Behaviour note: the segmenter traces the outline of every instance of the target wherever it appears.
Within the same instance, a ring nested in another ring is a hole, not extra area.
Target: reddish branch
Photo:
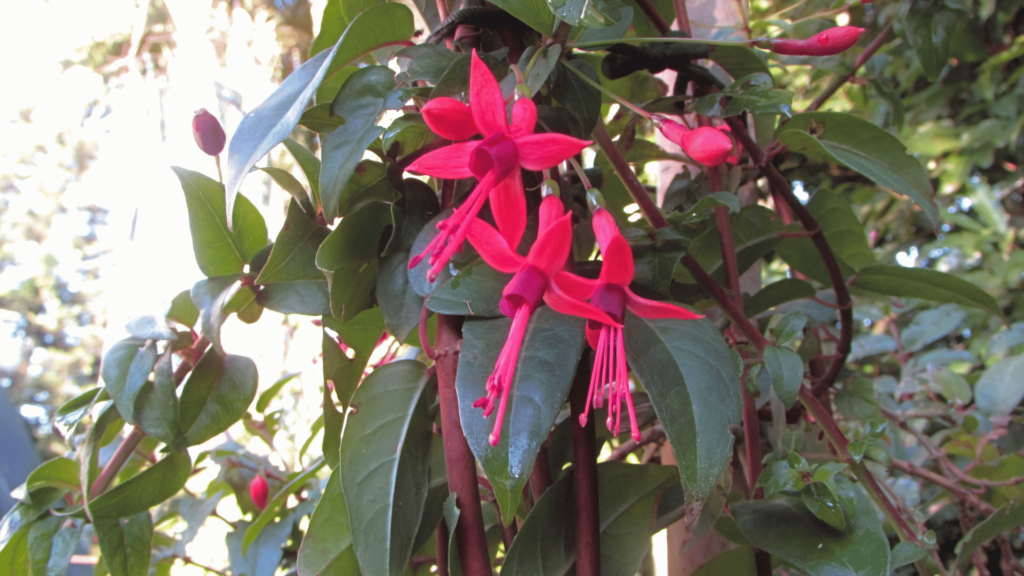
[[[630,439],[613,450],[607,460],[618,461],[625,459],[628,455],[642,446],[659,441],[666,437],[664,430],[661,426],[656,425],[649,428],[642,433],[639,441]]]
[[[570,405],[572,426],[573,460],[573,470],[576,516],[576,575],[581,576],[600,576],[600,527],[598,515],[598,482],[596,465],[597,453],[595,435],[595,418],[590,418],[585,426],[577,425],[586,408],[590,374],[589,363],[590,354],[584,354],[576,373],[570,394]]]
[[[652,23],[661,35],[663,35],[671,29],[670,24],[664,19],[651,0],[635,0],[636,4]]]
[[[681,30],[692,36],[687,7],[686,0],[674,0],[673,2],[676,14],[676,22],[679,30]]]
[[[824,102],[837,92],[840,87],[854,78],[859,70],[889,39],[892,33],[893,28],[893,24],[889,23],[879,34],[865,49],[858,57],[849,73],[836,79],[817,96],[808,107],[806,111],[810,112],[818,110]]]

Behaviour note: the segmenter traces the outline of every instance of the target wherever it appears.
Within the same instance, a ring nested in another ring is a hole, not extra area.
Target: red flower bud
[[[848,49],[857,43],[865,29],[852,26],[842,26],[826,30],[805,40],[774,39],[770,41],[769,49],[777,54],[801,56],[825,56],[838,54]]]
[[[222,152],[226,141],[226,135],[218,120],[210,113],[205,109],[199,109],[195,114],[192,123],[192,127],[195,140],[199,148],[205,153],[212,156],[217,156]]]
[[[254,477],[249,486],[249,491],[251,499],[259,511],[263,511],[267,507],[268,493],[268,484],[261,474]]]
[[[686,126],[674,121],[665,119],[658,119],[655,124],[666,138],[680,146],[687,155],[696,162],[708,166],[717,166],[728,160],[733,148],[733,143],[729,136],[717,129],[709,127],[700,127],[694,130],[689,130]]]

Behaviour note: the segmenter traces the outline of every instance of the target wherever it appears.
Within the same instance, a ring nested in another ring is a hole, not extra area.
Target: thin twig
[[[634,0],[638,6],[652,23],[660,34],[665,34],[670,30],[670,26],[651,1],[652,0]]]
[[[661,426],[656,425],[649,428],[642,433],[639,441],[631,439],[625,442],[613,450],[606,460],[619,461],[624,459],[630,454],[642,446],[658,441],[666,437],[664,430]]]

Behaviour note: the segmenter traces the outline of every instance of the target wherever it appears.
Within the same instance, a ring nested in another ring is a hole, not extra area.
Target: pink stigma
[[[487,395],[473,403],[473,408],[484,408],[483,417],[488,417],[495,409],[497,403],[498,412],[493,429],[489,436],[490,446],[496,446],[499,442],[504,415],[512,382],[515,375],[517,361],[528,323],[534,307],[529,305],[522,305],[515,312],[511,329],[500,354],[494,370],[488,380],[486,385]]]

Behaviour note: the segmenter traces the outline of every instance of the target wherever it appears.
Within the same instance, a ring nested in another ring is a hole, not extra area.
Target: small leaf
[[[229,314],[226,307],[238,289],[240,276],[235,275],[201,280],[194,285],[191,291],[191,298],[200,312],[200,332],[211,344],[214,349],[223,354],[223,349],[220,338],[221,327]]]
[[[950,9],[944,4],[918,1],[912,2],[904,18],[903,26],[904,34],[917,56],[929,82],[936,82],[949,59],[950,41],[961,20],[965,13]]]
[[[155,316],[138,316],[130,319],[125,325],[125,329],[132,337],[142,339],[165,340],[176,340],[177,336],[174,331],[163,319]]]
[[[135,398],[147,380],[156,363],[157,356],[155,342],[147,342],[131,338],[116,343],[105,355],[101,369],[101,375],[110,395],[125,421],[133,421]]]
[[[271,402],[281,389],[295,378],[300,375],[300,372],[294,372],[285,375],[260,394],[257,400],[255,408],[259,413],[263,414]]]
[[[977,286],[955,275],[924,268],[908,268],[899,266],[873,265],[861,270],[853,283],[853,287],[891,296],[909,298],[918,298],[931,301],[955,303],[985,310],[1002,318],[1002,309],[993,297]]]
[[[335,316],[348,320],[371,306],[374,286],[377,280],[379,244],[386,227],[392,223],[390,206],[380,203],[371,203],[358,212],[343,219],[323,242],[316,255],[316,264],[323,272],[329,284],[331,309]]]
[[[579,26],[590,28],[602,28],[610,25],[615,21],[601,11],[605,8],[603,1],[583,0],[546,0],[549,9],[560,19],[574,27]]]
[[[330,297],[328,283],[321,279],[270,284],[262,287],[257,295],[256,301],[259,305],[282,314],[296,314],[318,316],[330,313]]]
[[[919,544],[907,541],[898,543],[891,551],[892,559],[892,568],[894,569],[914,563],[922,559],[927,556],[928,551]]]
[[[614,1],[605,1],[602,10],[603,15],[613,23],[597,28],[584,28],[575,41],[579,43],[606,41],[610,42],[622,38],[628,33],[634,17],[634,9],[620,2]],[[586,50],[596,50],[593,47]],[[534,94],[538,90],[533,90]]]
[[[749,47],[740,45],[711,45],[710,59],[723,68],[733,79],[739,79],[755,73],[771,74],[764,59],[754,50]]]
[[[134,423],[148,435],[167,444],[174,450],[184,449],[183,437],[179,421],[179,402],[176,392],[177,385],[172,368],[172,351],[169,347],[156,363],[153,381],[144,383],[134,402]]]
[[[770,309],[790,301],[811,297],[816,294],[814,287],[805,281],[793,278],[787,278],[762,287],[744,306],[744,310],[747,315],[752,318]]]
[[[161,503],[176,494],[184,485],[192,470],[192,462],[187,452],[172,451],[155,464],[111,489],[95,497],[90,504],[89,511],[94,520],[124,518],[144,513],[148,514],[148,509]]]
[[[793,406],[797,400],[804,373],[804,365],[801,357],[788,348],[769,346],[764,349],[764,359],[766,368],[772,379],[772,384],[776,393],[783,402],[787,409]]]
[[[268,284],[278,282],[289,282],[324,278],[315,263],[315,256],[320,245],[330,232],[326,227],[318,226],[315,219],[302,209],[298,202],[293,199],[289,204],[285,222],[274,244],[269,258],[256,280],[256,284]]]
[[[272,167],[262,167],[260,169],[270,176],[282,189],[289,193],[296,202],[298,202],[303,211],[310,216],[315,216],[316,210],[309,195],[301,183],[288,171],[280,168]]]
[[[29,555],[31,564],[31,572],[33,576],[64,576],[67,571],[76,547],[77,547],[85,524],[78,519],[68,519],[58,516],[51,516],[32,525],[29,531],[28,538]],[[69,522],[67,527],[62,527],[65,521]]]
[[[846,520],[842,509],[838,501],[823,484],[813,483],[804,487],[800,494],[802,500],[809,510],[818,518],[838,530],[844,530],[846,526]]]
[[[972,553],[987,542],[1001,533],[1020,527],[1024,522],[1024,498],[1017,498],[1004,505],[993,514],[973,527],[956,546],[957,557],[953,570],[963,567],[969,562]]]
[[[551,94],[560,105],[568,109],[579,121],[585,135],[590,135],[600,118],[602,95],[598,89],[587,83],[574,72],[564,67],[572,66],[596,83],[600,82],[599,76],[593,66],[584,60],[574,60],[569,62],[559,62],[551,78]]]
[[[976,404],[981,411],[989,415],[1008,416],[1024,398],[1024,378],[1020,377],[1024,370],[1024,355],[1017,355],[998,361],[987,368],[978,381],[975,387],[974,393]]]
[[[923,311],[915,315],[910,325],[901,331],[900,335],[904,350],[908,352],[915,352],[956,330],[966,318],[967,314],[961,307],[955,304],[947,304],[935,309]]]
[[[25,482],[25,488],[28,493],[42,488],[49,487],[72,492],[81,490],[80,481],[78,477],[79,467],[78,463],[66,458],[59,457],[43,463],[30,473]]]
[[[351,320],[343,322],[331,317],[323,317],[323,326],[336,332],[344,345],[356,354],[351,360],[344,354],[337,355],[333,354],[324,356],[324,370],[325,380],[330,380],[335,386],[335,393],[339,401],[345,406],[350,406],[351,397],[361,379],[368,361],[384,331],[384,322],[379,308],[374,308],[361,313]],[[334,351],[341,352],[337,342],[334,342]]]
[[[457,274],[446,280],[433,291],[426,300],[426,307],[436,313],[485,317],[502,316],[499,305],[503,288],[512,279],[512,275],[500,272],[486,265],[481,259],[459,269]]]
[[[404,48],[394,55],[401,70],[395,79],[399,82],[409,83],[419,80],[423,80],[432,85],[436,85],[450,67],[460,58],[459,54],[443,47],[429,43],[424,43]]]
[[[314,207],[320,208],[319,177],[321,166],[320,160],[310,151],[300,144],[287,137],[283,142],[285,147],[293,157],[305,176],[311,190]]]
[[[182,389],[180,400],[180,417],[186,443],[191,446],[200,444],[226,430],[243,416],[255,397],[257,388],[257,374],[255,362],[246,357],[230,355],[222,356],[211,348],[199,360]]]
[[[352,547],[352,537],[347,506],[341,485],[340,472],[336,469],[330,477],[310,521],[298,551],[297,570],[298,576],[315,576],[321,573],[333,562],[343,555],[354,554]]]
[[[496,0],[491,3],[507,12],[543,35],[548,36],[554,31],[556,20],[554,13],[549,9],[546,0]]]
[[[742,208],[739,213],[730,215],[738,268],[741,273],[778,245],[781,239],[778,235],[782,228],[781,219],[776,213],[762,206],[755,205]],[[709,274],[719,282],[724,283],[724,269],[717,226],[712,225],[690,244],[688,252],[698,260]],[[673,274],[674,281],[685,283],[696,283],[685,267],[678,263]]]
[[[444,509],[444,518],[449,532],[448,553],[449,564],[448,571],[450,576],[461,576],[462,572],[461,567],[461,563],[457,547],[456,528],[460,513],[456,500],[456,494],[452,493],[446,498]]]
[[[145,576],[149,573],[150,547],[153,536],[153,524],[148,509],[126,518],[96,520],[93,524],[104,563],[111,576]]]

